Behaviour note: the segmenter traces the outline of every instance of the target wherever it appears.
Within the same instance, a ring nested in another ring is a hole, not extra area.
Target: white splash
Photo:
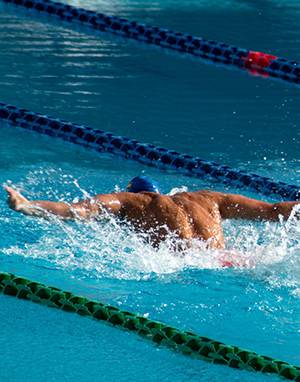
[[[38,220],[31,230],[39,230],[43,233],[38,241],[20,246],[16,245],[6,248],[2,251],[7,255],[17,255],[28,258],[46,261],[50,265],[74,273],[80,277],[132,279],[146,279],[184,271],[188,269],[224,269],[223,264],[230,262],[234,265],[232,272],[249,272],[255,277],[268,282],[271,287],[288,287],[295,296],[300,296],[300,223],[299,219],[300,207],[296,205],[288,221],[276,223],[259,223],[236,221],[225,221],[223,225],[227,243],[227,251],[222,251],[207,249],[207,245],[199,240],[193,240],[190,247],[183,252],[174,252],[174,242],[180,244],[173,234],[155,250],[149,243],[147,234],[137,234],[126,224],[121,224],[111,216],[107,215],[99,222],[94,221],[86,222],[63,222],[57,219],[49,221]],[[60,177],[69,185],[75,186],[77,191],[85,195],[89,194],[71,177],[65,177],[61,172]],[[20,218],[25,230],[27,222],[28,217]],[[54,192],[48,182],[49,194],[53,197]],[[170,191],[174,193],[184,190],[181,188]]]
[[[182,186],[180,187],[176,187],[172,188],[168,194],[169,195],[171,196],[177,194],[177,193],[186,192],[188,191],[188,188],[186,186]]]

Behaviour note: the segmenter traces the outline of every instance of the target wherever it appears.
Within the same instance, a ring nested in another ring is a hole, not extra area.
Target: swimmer
[[[221,223],[223,219],[238,219],[278,221],[280,217],[286,220],[290,215],[293,207],[300,202],[291,202],[270,203],[245,197],[241,195],[203,190],[192,192],[181,192],[171,196],[160,194],[158,187],[148,178],[141,175],[132,179],[125,192],[119,192],[108,194],[99,194],[92,198],[75,203],[56,202],[43,200],[29,200],[8,185],[4,187],[8,195],[8,204],[11,209],[29,216],[46,217],[53,215],[65,220],[83,219],[95,219],[106,213],[112,214],[123,220],[130,222],[137,232],[149,232],[151,242],[155,247],[168,236],[170,232],[175,233],[177,237],[187,242],[191,239],[199,239],[207,242],[208,248],[225,249],[225,242]]]

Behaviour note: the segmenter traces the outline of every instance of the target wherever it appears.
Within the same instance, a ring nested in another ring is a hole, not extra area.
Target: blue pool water
[[[0,3],[0,97],[1,101],[182,151],[296,184],[300,183],[299,158],[299,88],[290,85],[219,68],[106,35],[102,36],[34,16]],[[176,256],[164,244],[156,252],[130,231],[121,228],[112,220],[98,224],[66,223],[38,220],[20,216],[7,208],[4,191],[0,191],[0,224],[2,235],[0,246],[0,270],[14,273],[119,306],[197,333],[299,364],[300,223],[291,219],[285,224],[225,222],[224,227],[229,248],[235,248],[251,264],[245,269],[220,269],[217,265],[217,253],[208,252],[196,245],[185,258]],[[127,380],[168,381],[271,380],[277,377],[256,375],[207,364],[155,346],[130,334],[93,321],[0,295],[1,313],[0,347],[2,351],[0,376],[9,381],[48,381]],[[124,188],[130,178],[144,171],[159,181],[164,193],[179,186],[194,190],[200,188],[213,188],[235,192],[236,190],[171,173],[165,173],[104,154],[98,155],[77,147],[12,128],[2,123],[0,127],[0,183],[11,181],[29,197],[70,201],[91,194]],[[296,2],[272,1],[227,1],[223,2],[187,1],[180,5],[174,1],[119,1],[73,3],[74,4],[235,44],[298,59],[300,5]]]

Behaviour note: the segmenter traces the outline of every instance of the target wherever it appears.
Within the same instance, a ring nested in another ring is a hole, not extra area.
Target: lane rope
[[[110,16],[105,14],[49,0],[2,0],[3,2],[25,7],[27,10],[35,10],[68,22],[76,22],[98,31],[103,32],[109,32],[123,37],[137,40],[145,43],[157,45],[163,48],[174,50],[217,63],[221,63],[225,65],[231,66],[257,74],[263,75],[264,77],[269,76],[300,85],[300,63],[296,61],[290,60],[270,54],[241,48],[221,42],[205,39],[201,37],[196,37],[185,33],[177,32],[164,28],[156,27],[114,16]]]
[[[235,346],[227,345],[221,342],[205,337],[200,336],[192,332],[183,331],[165,324],[118,308],[64,291],[54,287],[48,286],[8,273],[0,272],[0,292],[6,295],[12,296],[60,309],[64,311],[76,313],[83,316],[87,316],[136,333],[145,338],[150,340],[159,345],[164,345],[190,356],[204,360],[216,364],[226,365],[230,367],[250,371],[276,374],[284,378],[295,381],[300,381],[300,367],[279,360],[264,356],[258,354]]]
[[[269,178],[239,170],[232,169],[228,166],[218,164],[212,161],[203,160],[197,157],[145,143],[141,143],[136,140],[94,129],[33,112],[0,102],[0,118],[12,125],[53,137],[58,138],[91,149],[101,152],[105,151],[120,156],[140,162],[146,165],[162,169],[169,169],[190,176],[203,179],[205,177],[218,182],[237,188],[241,188],[260,193],[267,196],[276,196],[286,200],[300,200],[300,188],[295,185],[290,185],[283,182],[276,182]]]

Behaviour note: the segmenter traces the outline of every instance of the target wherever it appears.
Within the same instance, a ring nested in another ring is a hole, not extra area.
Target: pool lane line
[[[155,321],[131,312],[125,311],[113,306],[109,305],[67,292],[54,287],[49,286],[7,273],[0,272],[0,292],[6,295],[12,296],[59,309],[100,320],[115,326],[135,333],[159,345],[164,345],[190,356],[216,364],[223,365],[238,369],[256,372],[271,373],[290,380],[300,382],[300,367],[289,364],[289,363],[258,354],[254,352],[235,346],[228,345],[210,338],[200,336],[192,332],[183,331],[158,321]]]
[[[9,125],[15,126],[73,143],[98,152],[108,152],[129,159],[134,160],[149,166],[167,170],[168,169],[190,176],[202,179],[206,177],[214,181],[228,185],[237,188],[241,188],[260,193],[266,196],[277,196],[284,200],[300,200],[300,187],[282,182],[276,182],[269,178],[250,173],[240,170],[233,169],[228,166],[219,164],[212,161],[207,161],[196,157],[146,143],[141,143],[136,140],[80,125],[47,116],[0,102],[0,119],[9,123]]]
[[[5,3],[8,3],[23,7],[29,10],[35,10],[71,23],[76,22],[98,31],[103,32],[109,32],[123,37],[132,39],[149,44],[153,44],[161,47],[165,49],[174,50],[210,61],[216,63],[221,63],[228,66],[233,66],[257,75],[268,76],[297,84],[300,84],[300,63],[270,54],[241,48],[221,42],[205,39],[201,37],[196,37],[186,33],[176,32],[168,29],[128,20],[124,18],[109,15],[49,0],[1,0]]]

